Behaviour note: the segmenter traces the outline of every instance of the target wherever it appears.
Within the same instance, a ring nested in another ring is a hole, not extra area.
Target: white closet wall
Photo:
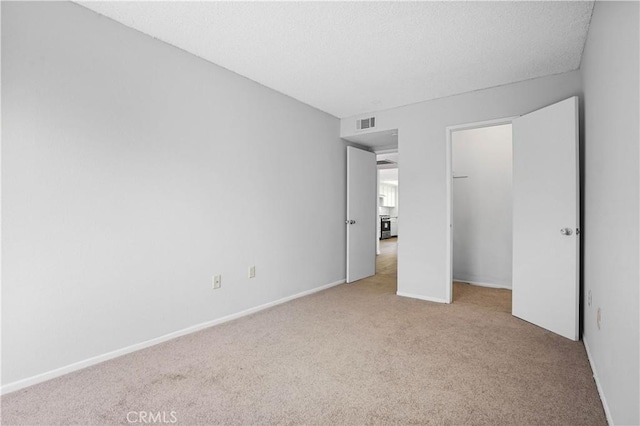
[[[512,274],[512,143],[511,124],[453,132],[452,138],[453,166],[454,176],[461,176],[453,179],[453,280],[511,288]]]

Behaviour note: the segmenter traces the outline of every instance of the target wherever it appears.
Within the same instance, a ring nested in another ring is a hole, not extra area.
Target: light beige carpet
[[[353,284],[345,284],[250,316],[156,346],[4,396],[2,400],[2,424],[127,424],[127,412],[166,412],[165,421],[173,411],[178,424],[327,424],[552,425],[602,425],[606,423],[583,345],[555,335],[510,316],[510,292],[457,284],[454,290],[455,304],[443,305],[395,296],[395,259],[390,257],[396,240],[386,241],[379,275]]]

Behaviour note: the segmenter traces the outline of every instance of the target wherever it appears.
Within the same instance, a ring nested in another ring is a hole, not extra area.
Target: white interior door
[[[352,282],[375,274],[377,202],[377,174],[376,157],[374,153],[351,147],[347,147],[347,214],[346,218],[347,234],[347,282]]]
[[[513,273],[512,311],[515,316],[573,340],[579,340],[579,190],[578,135],[578,97],[573,97],[518,118],[513,121]]]

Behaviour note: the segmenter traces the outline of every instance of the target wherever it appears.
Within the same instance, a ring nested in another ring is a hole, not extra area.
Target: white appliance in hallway
[[[396,217],[391,216],[393,217],[390,217],[390,236],[393,237],[397,237],[398,235],[398,219],[397,215]]]

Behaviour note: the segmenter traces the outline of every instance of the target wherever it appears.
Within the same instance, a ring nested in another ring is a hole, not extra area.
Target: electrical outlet
[[[254,278],[255,276],[255,266],[250,266],[249,268],[248,277],[250,278]]]
[[[591,306],[592,304],[592,293],[590,289],[588,292],[588,306]]]
[[[212,281],[212,285],[213,289],[219,289],[221,286],[221,275],[217,275],[213,277]]]
[[[597,325],[599,331],[601,328],[601,308],[598,308],[597,311]]]

